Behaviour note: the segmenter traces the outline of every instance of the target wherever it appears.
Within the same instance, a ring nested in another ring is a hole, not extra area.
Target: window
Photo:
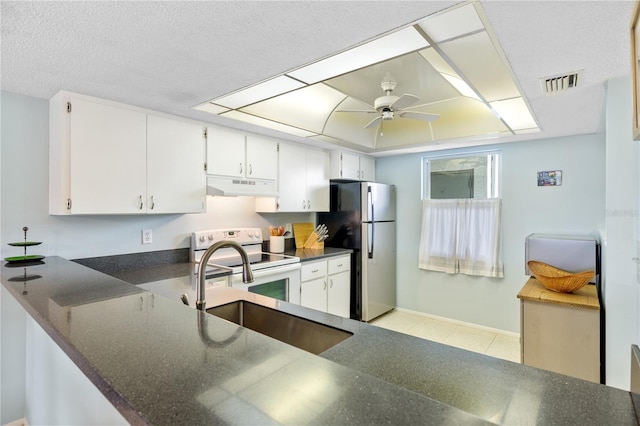
[[[436,157],[423,159],[423,175],[422,196],[423,200],[421,237],[419,255],[419,268],[427,270],[493,277],[503,277],[503,266],[501,258],[501,200],[498,196],[499,192],[499,153],[492,152],[458,157]]]
[[[479,199],[498,198],[500,189],[499,180],[499,174],[500,152],[491,151],[458,156],[443,156],[423,157],[422,162],[422,199],[445,199],[460,198]]]

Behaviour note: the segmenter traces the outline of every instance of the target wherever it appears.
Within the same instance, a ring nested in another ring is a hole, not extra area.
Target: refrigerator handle
[[[368,253],[368,257],[369,259],[373,259],[374,237],[374,224],[375,223],[371,222],[367,224],[368,234],[368,247],[367,249]]]
[[[368,221],[373,222],[375,221],[374,214],[374,207],[372,197],[372,187],[368,185],[367,198],[368,217]]]

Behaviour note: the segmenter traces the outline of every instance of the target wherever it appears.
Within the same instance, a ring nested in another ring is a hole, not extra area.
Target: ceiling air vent
[[[566,74],[550,77],[540,79],[540,82],[543,93],[550,94],[561,92],[568,90],[577,86],[580,79],[579,76],[579,72],[574,72]]]

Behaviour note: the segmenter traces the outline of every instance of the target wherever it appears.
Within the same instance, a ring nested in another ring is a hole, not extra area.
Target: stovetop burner
[[[191,239],[191,260],[198,264],[205,251],[212,245],[220,241],[234,241],[241,245],[247,253],[252,269],[257,270],[300,262],[298,257],[279,254],[262,252],[262,233],[260,228],[235,228],[233,229],[221,229],[193,232]],[[233,248],[222,248],[213,253],[208,262],[209,267],[221,269],[231,269],[232,273],[240,273],[242,269],[241,255]]]

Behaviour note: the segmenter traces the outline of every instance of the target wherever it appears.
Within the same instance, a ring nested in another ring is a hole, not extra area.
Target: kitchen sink
[[[319,354],[350,337],[352,333],[309,320],[243,300],[239,300],[223,305],[212,307],[206,310],[207,313],[214,315],[296,347],[315,354]]]

